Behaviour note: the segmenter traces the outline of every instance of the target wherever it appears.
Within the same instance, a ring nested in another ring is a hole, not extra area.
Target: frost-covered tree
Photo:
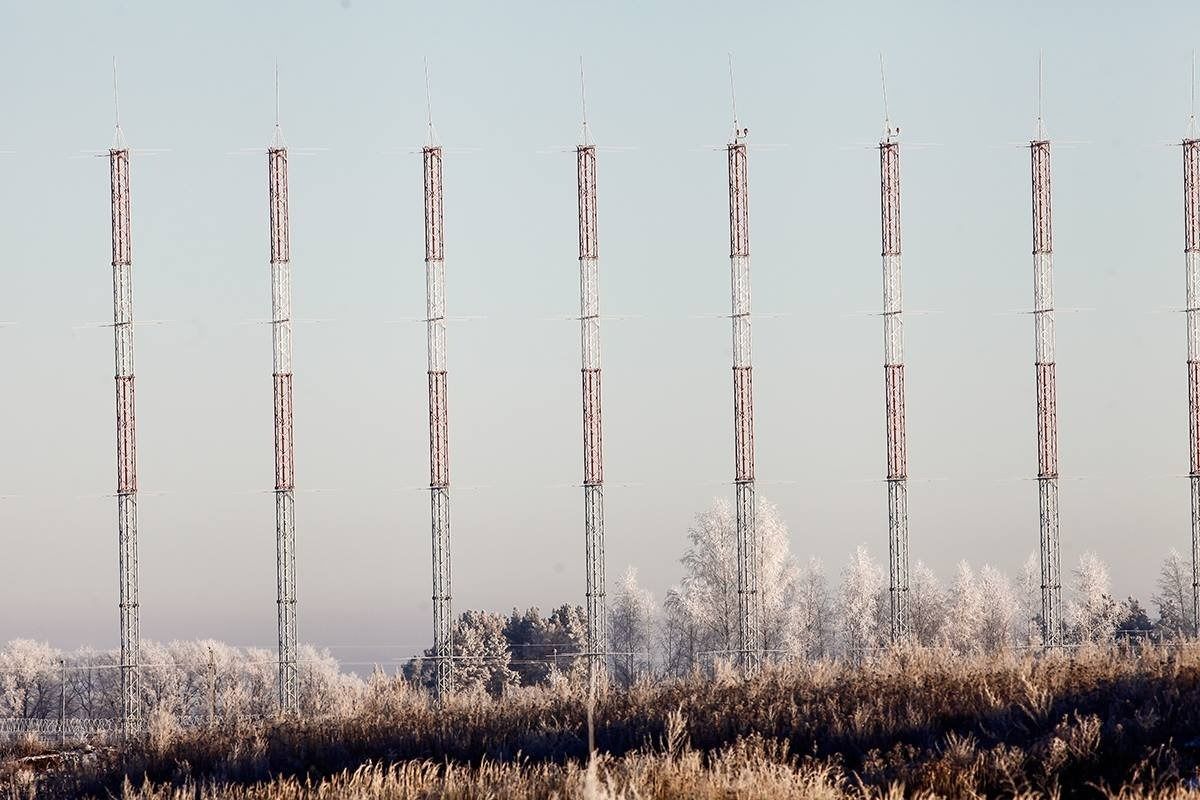
[[[488,612],[469,610],[461,613],[455,621],[452,633],[452,651],[454,659],[454,689],[462,694],[489,694],[499,697],[508,687],[520,684],[520,675],[513,669],[511,648],[507,633],[512,620],[505,616]],[[421,657],[412,659],[404,665],[403,674],[406,679],[426,689],[432,689],[435,682],[435,654],[433,648],[427,648]],[[530,609],[526,616],[536,615],[537,609]],[[537,614],[538,625],[544,622]],[[544,674],[546,664],[541,664]],[[519,616],[514,609],[514,618]]]
[[[629,686],[640,677],[648,674],[652,665],[651,655],[654,633],[654,626],[658,611],[652,594],[638,584],[636,568],[629,566],[618,584],[611,603],[610,648],[613,653],[613,677],[620,685]]]
[[[681,560],[685,574],[676,594],[679,607],[696,629],[699,651],[728,658],[740,648],[738,615],[736,522],[730,503],[720,499],[697,516],[688,532],[689,544]],[[756,507],[762,571],[759,584],[763,614],[764,647],[768,650],[786,650],[803,636],[795,628],[794,602],[798,592],[799,569],[791,553],[788,532],[775,506],[760,497]]]
[[[1017,586],[1018,613],[1019,617],[1017,623],[1018,635],[1023,643],[1031,647],[1036,647],[1042,645],[1041,626],[1042,604],[1040,562],[1037,552],[1031,552],[1023,564]]]
[[[504,633],[511,651],[515,654],[517,662],[513,666],[519,676],[521,685],[532,685],[545,682],[553,666],[565,674],[585,667],[585,660],[578,658],[578,654],[584,652],[587,626],[585,612],[579,605],[563,605],[553,610],[549,616],[543,617],[539,609],[531,608],[524,612],[513,609],[505,624]]]
[[[849,657],[861,657],[882,644],[886,633],[881,624],[881,606],[885,596],[886,587],[882,568],[872,559],[867,548],[860,544],[842,574],[839,612],[843,649]]]
[[[161,664],[150,683],[143,677],[143,694],[155,693],[164,696],[165,700],[146,700],[152,708],[156,702],[162,702],[161,707],[177,715],[205,716],[209,711],[210,692],[213,682],[209,667],[208,643],[203,640],[176,640],[164,645],[151,645],[152,651],[142,650],[142,659],[148,662]]]
[[[59,690],[59,653],[48,644],[26,639],[8,641],[0,651],[0,698],[3,702],[4,710],[3,716],[26,718],[48,716],[52,701],[57,699]]]
[[[455,627],[453,640],[455,659],[455,670],[454,675],[456,690],[466,694],[488,694],[498,697],[507,689],[519,683],[519,677],[511,667],[511,655],[505,634],[506,618],[501,615],[480,611],[466,611],[460,615]]]
[[[1143,640],[1152,636],[1155,628],[1154,624],[1146,612],[1140,601],[1131,595],[1124,603],[1125,614],[1117,630],[1118,637],[1128,640]]]
[[[196,642],[198,661],[203,663],[202,697],[198,714],[216,719],[230,719],[247,712],[258,700],[251,698],[251,692],[244,685],[242,664],[246,658],[238,649],[221,642],[209,639]]]
[[[1122,604],[1116,602],[1111,595],[1109,573],[1106,565],[1093,552],[1086,552],[1081,557],[1078,565],[1073,571],[1073,591],[1075,596],[1068,607],[1068,622],[1079,641],[1084,642],[1110,641],[1126,612]]]
[[[946,596],[935,573],[924,562],[918,561],[913,567],[910,573],[910,586],[908,596],[909,625],[912,638],[918,644],[925,646],[935,646],[942,643],[946,616]]]
[[[831,594],[821,561],[813,556],[801,572],[796,583],[791,640],[788,649],[800,657],[815,659],[829,656],[833,654],[835,631],[835,613]]]
[[[255,717],[268,716],[276,713],[278,708],[278,691],[277,687],[278,665],[278,657],[276,652],[262,648],[247,648],[243,650],[235,648],[234,652],[237,658],[233,666],[236,671],[236,684],[232,687],[228,697],[232,712]]]
[[[151,641],[146,641],[141,644],[140,653],[143,664],[140,671],[141,675],[142,697],[143,707],[151,709],[160,709],[173,715],[178,716],[185,713],[184,675],[185,668],[176,663],[170,644]]]
[[[673,586],[667,592],[665,597],[659,637],[662,668],[665,674],[674,677],[683,677],[689,674],[700,665],[700,632],[695,621],[684,606],[681,587]]]
[[[77,650],[66,656],[69,668],[65,674],[67,685],[66,689],[69,715],[89,719],[111,718],[117,716],[120,697],[116,653],[108,651],[96,651],[88,646]]]
[[[266,717],[277,713],[277,657],[272,651],[250,648],[244,650],[211,640],[172,641],[167,644],[143,639],[141,648],[142,708],[147,714],[161,712],[176,717],[207,718],[228,721],[244,717]],[[68,718],[113,719],[120,715],[120,675],[117,652],[83,648],[64,654],[44,644],[19,640],[0,647],[0,717],[21,716],[57,718],[64,694]],[[355,675],[344,673],[329,653],[303,644],[299,651],[299,707],[306,716],[343,712],[361,695],[362,683]]]
[[[552,640],[556,642],[565,642],[568,657],[559,659],[555,666],[573,680],[582,680],[586,675],[587,660],[578,656],[570,657],[569,654],[578,654],[586,652],[587,632],[587,621],[585,611],[581,605],[564,604],[554,609],[548,619]]]
[[[308,717],[340,714],[349,711],[358,698],[364,684],[356,677],[342,672],[338,662],[327,649],[319,650],[310,644],[304,644],[299,647],[298,691],[300,712]]]
[[[1175,638],[1191,635],[1194,630],[1194,612],[1192,598],[1191,566],[1176,549],[1172,549],[1163,563],[1156,584],[1156,592],[1152,600],[1157,607],[1159,616],[1156,626],[1161,636]]]
[[[733,511],[725,500],[716,500],[710,508],[698,514],[688,532],[689,544],[681,559],[685,574],[677,593],[679,607],[696,630],[699,650],[731,655],[739,648],[736,542],[736,531]]]
[[[981,648],[986,652],[996,653],[1010,648],[1016,640],[1019,611],[1019,603],[1008,577],[989,565],[984,565],[978,575],[978,583],[983,607],[983,611],[979,634]]]
[[[980,584],[969,564],[964,560],[958,563],[954,579],[948,592],[947,607],[947,621],[944,629],[946,643],[960,653],[976,652],[982,649],[981,637],[985,618],[985,603]]]
[[[776,505],[759,496],[756,508],[756,527],[759,539],[762,571],[760,577],[759,589],[762,600],[762,614],[763,645],[769,656],[772,652],[800,653],[808,634],[801,628],[802,622],[797,613],[799,599],[801,570],[790,550],[790,535]]]

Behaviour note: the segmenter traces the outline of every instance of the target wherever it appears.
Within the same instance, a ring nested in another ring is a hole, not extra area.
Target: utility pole
[[[209,723],[211,727],[215,723],[217,703],[216,684],[217,679],[215,657],[212,647],[209,645],[208,650],[209,659],[208,663],[209,685]]]
[[[60,746],[65,748],[66,736],[65,726],[66,714],[66,662],[65,658],[60,658],[60,718],[59,722],[60,738]]]

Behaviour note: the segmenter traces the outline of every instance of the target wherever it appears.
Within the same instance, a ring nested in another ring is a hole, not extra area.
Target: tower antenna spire
[[[735,141],[739,141],[742,135],[739,126],[736,105],[736,94],[734,74],[733,57],[731,52],[727,54],[731,97],[731,104],[733,124],[733,137]]]
[[[890,116],[888,107],[884,61],[883,52],[879,52],[879,59],[882,95],[885,129],[885,139],[890,140],[892,135],[892,127],[890,123]]]
[[[277,148],[285,146],[282,134],[280,112],[280,82],[278,61],[276,60],[274,67],[274,98],[275,102],[274,111],[274,126],[271,146]]]
[[[582,110],[582,122],[581,143],[585,146],[591,144],[591,139],[587,113],[586,96],[586,86],[584,62],[584,58],[581,54],[579,58],[580,78],[581,106]]]
[[[436,146],[436,136],[433,125],[432,116],[432,107],[429,74],[428,57],[423,57],[424,76],[425,84],[428,146]]]
[[[1039,51],[1038,64],[1038,101],[1037,124],[1036,136],[1040,140],[1046,139],[1046,130],[1044,122],[1043,104],[1044,86],[1044,56],[1042,51]]]
[[[112,60],[112,70],[114,113],[115,126],[114,137],[114,149],[122,149],[126,146],[120,120],[120,114],[118,80],[117,59],[115,55]]]
[[[1189,137],[1195,137],[1197,134],[1196,111],[1196,53],[1193,49],[1192,54],[1190,77],[1190,98],[1188,132]]]
[[[114,110],[115,126],[118,130],[120,126],[119,92],[118,83],[117,60],[115,55],[112,60],[113,97],[114,101]]]

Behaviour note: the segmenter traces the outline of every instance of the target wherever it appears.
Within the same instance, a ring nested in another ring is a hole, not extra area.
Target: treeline
[[[719,502],[695,517],[681,561],[683,579],[659,602],[637,582],[637,572],[630,567],[609,591],[611,674],[616,685],[709,672],[732,658],[738,647],[736,543],[733,514],[727,503]],[[802,564],[791,554],[789,533],[773,504],[760,500],[758,518],[763,566],[764,639],[770,661],[860,660],[887,646],[889,591],[885,573],[865,547],[858,547],[834,582],[815,558]],[[1040,571],[1032,554],[1015,580],[987,564],[977,569],[962,561],[946,586],[921,561],[913,564],[908,601],[913,643],[963,654],[996,653],[1040,645]],[[582,675],[587,623],[581,606],[561,605],[546,615],[536,608],[506,614],[472,610],[459,614],[454,627],[455,678],[457,691],[500,696],[516,688],[579,681]],[[262,717],[276,711],[276,653],[207,640],[142,644],[143,707],[181,717]],[[115,652],[84,649],[66,653],[30,640],[15,640],[0,648],[0,717],[58,717],[65,698],[67,717],[101,719],[119,716],[119,671]],[[1169,641],[1193,635],[1191,565],[1173,550],[1163,563],[1149,610],[1136,598],[1114,598],[1106,565],[1087,552],[1069,572],[1065,594],[1068,644],[1097,643],[1130,638]],[[300,652],[300,711],[308,716],[339,712],[387,678],[382,668],[365,675],[344,673],[330,653],[306,645]],[[429,685],[432,651],[403,665],[399,676],[416,686]]]
[[[739,646],[735,517],[728,503],[719,501],[695,517],[681,561],[683,580],[669,590],[661,603],[638,583],[636,570],[630,567],[609,591],[611,670],[619,686],[645,679],[686,676],[732,659]],[[775,506],[760,499],[757,520],[762,558],[763,632],[769,660],[860,659],[888,646],[890,597],[886,572],[865,547],[856,548],[849,562],[832,581],[818,559],[801,564],[790,551],[791,537]],[[948,585],[920,560],[912,566],[908,603],[912,643],[968,655],[1040,647],[1041,581],[1037,554],[1031,554],[1015,579],[987,564],[977,568],[960,561]],[[511,616],[480,611],[465,612],[455,621],[454,646],[459,690],[499,694],[507,687],[576,677],[583,664],[568,654],[583,652],[586,622],[579,607],[563,607],[554,613],[563,624],[538,628],[544,638],[527,636],[515,610]],[[1126,640],[1165,642],[1193,635],[1191,565],[1171,550],[1162,566],[1149,611],[1136,597],[1114,598],[1108,568],[1095,554],[1085,553],[1065,575],[1065,638],[1068,645]],[[419,680],[428,673],[427,664],[414,662],[405,673]],[[556,663],[546,663],[551,642]]]
[[[142,707],[149,712],[165,712],[176,718],[258,718],[272,716],[278,708],[276,653],[263,649],[234,647],[215,640],[174,641],[166,644],[143,640],[141,647]],[[32,640],[12,640],[0,648],[0,718],[58,718],[64,709],[70,719],[113,719],[120,716],[121,688],[118,652],[84,648],[65,652]],[[304,644],[299,653],[301,713],[316,714],[334,710],[360,682],[355,676],[344,674],[331,654]]]

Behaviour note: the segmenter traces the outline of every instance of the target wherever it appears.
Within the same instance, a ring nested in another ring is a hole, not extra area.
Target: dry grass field
[[[1200,756],[1200,649],[1161,648],[1130,653],[1090,648],[1071,654],[963,658],[938,650],[896,651],[859,665],[828,663],[771,667],[749,683],[722,669],[714,675],[600,692],[594,709],[597,756],[589,760],[586,693],[573,685],[512,690],[502,698],[457,698],[441,709],[403,682],[379,682],[346,713],[327,718],[260,723],[227,719],[208,730],[182,731],[167,715],[153,715],[146,737],[126,747],[98,741],[90,753],[61,756],[31,741],[4,744],[1,798],[127,797],[148,800],[211,798],[290,800],[313,798],[816,798],[919,796],[1195,797]]]

